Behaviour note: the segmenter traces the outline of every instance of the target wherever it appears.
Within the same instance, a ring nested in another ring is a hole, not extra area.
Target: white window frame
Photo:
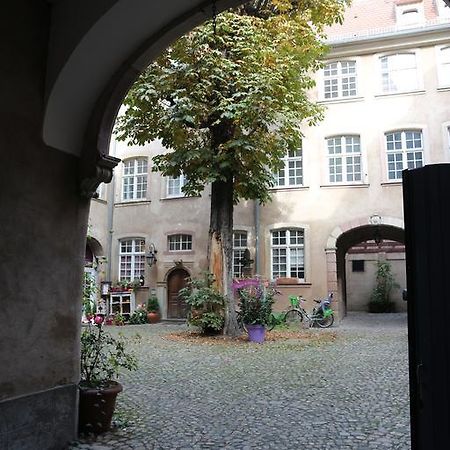
[[[437,63],[438,71],[438,83],[439,87],[450,87],[450,44],[437,47],[437,59],[438,65]],[[442,53],[445,52],[445,55]]]
[[[187,183],[187,177],[183,174],[179,175],[181,176],[175,177],[170,176],[166,177],[166,197],[171,198],[184,197],[185,195],[182,190],[182,187]],[[175,191],[176,188],[176,193]]]
[[[235,230],[233,233],[233,242],[232,265],[232,273],[234,278],[241,278],[243,275],[243,271],[242,273],[243,266],[241,261],[244,255],[244,251],[248,248],[248,232],[244,230]]]
[[[147,196],[148,180],[148,157],[136,157],[134,158],[129,158],[123,161],[122,168],[122,201],[139,201],[146,200]]]
[[[296,278],[305,283],[306,275],[305,240],[306,230],[303,228],[295,227],[289,228],[278,228],[270,230],[270,261],[271,279],[273,280],[277,278]],[[297,258],[298,263],[302,261],[302,264],[299,263],[295,273],[293,273],[293,258]],[[291,238],[294,232],[296,233],[296,241],[300,237],[301,243],[292,243]],[[282,271],[280,267],[284,265],[286,266],[286,270]],[[275,271],[275,264],[277,261],[279,268]],[[284,240],[284,244],[282,241],[283,237],[280,233],[285,233]],[[283,257],[285,257],[285,264],[281,262]],[[275,239],[275,234],[278,233],[277,242]],[[275,260],[279,257],[278,261]]]
[[[391,53],[377,56],[380,70],[380,90],[382,94],[393,94],[418,91],[421,87],[421,80],[419,77],[419,56],[417,50],[409,50],[395,53]],[[414,85],[406,86],[402,82],[405,78],[405,71],[413,71],[415,75],[415,81]],[[402,60],[405,55],[414,56],[414,65],[402,67]],[[383,60],[387,59],[387,69],[383,69]],[[387,84],[383,83],[385,79],[387,79]],[[384,78],[386,74],[388,78]]]
[[[124,238],[119,240],[119,266],[118,277],[119,281],[130,281],[132,282],[141,276],[145,276],[145,238]],[[124,264],[129,265],[129,268],[125,266]],[[127,275],[128,271],[130,275]]]
[[[357,97],[358,93],[358,66],[357,61],[353,59],[345,60],[328,61],[322,70],[322,96],[323,100],[328,101],[343,99],[349,99]],[[334,70],[336,73],[327,74],[327,70]],[[355,69],[351,74],[349,66]],[[328,96],[327,87],[331,87]],[[329,67],[333,65],[337,66],[334,69]],[[336,96],[332,94],[336,92]],[[348,88],[344,89],[346,85]]]
[[[167,236],[167,247],[169,252],[188,252],[192,251],[193,247],[193,239],[192,234],[184,233],[175,233]]]
[[[288,151],[282,161],[283,166],[275,175],[274,173],[275,181],[274,188],[295,188],[304,186],[303,159],[303,149],[299,147],[299,149]],[[283,180],[282,185],[279,181]],[[297,182],[300,177],[300,183]]]
[[[386,175],[388,182],[395,182],[402,181],[401,171],[407,168],[411,169],[425,166],[424,133],[422,129],[402,129],[398,130],[389,131],[384,134],[386,158]],[[420,133],[420,147],[415,147],[417,140],[415,134]],[[393,136],[393,139],[388,141],[388,136]],[[392,171],[395,177],[389,176]],[[413,132],[412,136],[407,135]]]
[[[364,173],[363,156],[361,148],[361,139],[359,134],[342,134],[329,136],[325,138],[327,157],[327,183],[332,184],[362,184],[364,181]],[[330,141],[340,141],[339,146],[334,146],[332,147],[336,152],[330,153]],[[341,167],[341,171],[332,173],[331,168]],[[341,175],[342,179],[340,180],[336,180],[337,175]],[[341,149],[341,153],[336,153],[337,148]],[[349,151],[349,148],[356,149],[359,151]],[[349,180],[348,178],[352,176],[357,179]],[[340,164],[336,161],[337,159],[341,160]],[[354,170],[349,170],[350,166]],[[359,157],[359,162],[357,161]],[[334,176],[334,181],[332,178]]]

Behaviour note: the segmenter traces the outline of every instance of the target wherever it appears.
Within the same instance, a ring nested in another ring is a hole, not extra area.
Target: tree
[[[322,108],[308,100],[307,91],[315,85],[310,75],[322,66],[320,60],[326,50],[323,40],[323,28],[341,19],[345,0],[309,0],[300,3],[293,0],[258,0],[218,16],[215,25],[206,23],[179,39],[148,67],[131,89],[125,99],[126,111],[118,120],[117,133],[119,138],[140,145],[159,139],[170,152],[154,157],[154,170],[168,176],[186,175],[187,181],[182,191],[187,195],[199,195],[207,184],[211,184],[211,202],[209,260],[209,270],[214,275],[219,290],[228,295],[224,332],[229,335],[239,334],[231,285],[233,206],[241,199],[253,199],[265,204],[270,198],[270,188],[274,183],[273,173],[279,170],[281,158],[290,150],[300,148],[302,134],[299,127],[302,123],[315,124],[322,118]]]

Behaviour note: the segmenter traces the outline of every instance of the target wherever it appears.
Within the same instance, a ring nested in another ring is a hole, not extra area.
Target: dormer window
[[[396,4],[396,18],[398,26],[410,26],[418,24],[424,22],[424,17],[423,6],[422,2],[411,2],[409,3],[401,2],[405,4]]]

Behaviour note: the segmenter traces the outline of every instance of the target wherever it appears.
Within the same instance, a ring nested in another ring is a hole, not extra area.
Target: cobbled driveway
[[[216,344],[208,345],[168,340],[163,337],[169,333],[183,330],[186,326],[164,324],[123,327],[119,330],[129,337],[139,332],[142,342],[129,344],[138,352],[140,370],[123,376],[124,391],[118,399],[117,429],[97,438],[96,442],[77,442],[71,448],[96,450],[117,449],[241,449],[381,450],[409,449],[409,416],[406,315],[402,314],[354,314],[330,330],[338,335],[336,341],[319,344],[302,344],[295,340],[268,342],[262,345],[246,343],[235,345]],[[323,334],[328,330],[312,330]],[[119,327],[111,327],[114,334]]]

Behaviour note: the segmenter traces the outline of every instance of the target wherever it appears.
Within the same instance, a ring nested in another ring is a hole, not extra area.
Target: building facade
[[[403,0],[391,1],[355,0],[347,11],[343,25],[335,25],[328,30],[329,53],[322,70],[315,74],[316,86],[309,95],[326,107],[325,119],[318,126],[305,128],[302,147],[285,155],[283,168],[275,175],[276,181],[271,203],[261,206],[251,201],[242,202],[235,208],[233,273],[237,277],[242,276],[242,255],[249,248],[254,273],[278,282],[281,295],[275,306],[278,310],[286,309],[290,294],[302,295],[309,300],[325,296],[331,291],[335,293],[337,311],[341,318],[348,310],[365,310],[374,282],[375,261],[390,260],[398,285],[405,288],[403,215],[402,206],[402,170],[450,161],[450,118],[447,105],[450,101],[450,11],[443,2],[432,0]],[[183,318],[186,310],[176,295],[188,276],[197,276],[208,267],[206,262],[209,215],[209,187],[198,197],[186,198],[181,191],[185,178],[166,178],[152,171],[152,157],[167,150],[157,141],[143,147],[129,146],[125,143],[113,141],[110,153],[122,160],[111,184],[101,187],[98,199],[92,200],[87,254],[93,253],[92,261],[87,264],[100,281],[140,280],[131,305],[125,305],[127,313],[153,295],[157,295],[163,318]],[[401,299],[401,288],[392,293],[399,310],[407,309]],[[157,260],[150,267],[145,261],[151,249]]]

